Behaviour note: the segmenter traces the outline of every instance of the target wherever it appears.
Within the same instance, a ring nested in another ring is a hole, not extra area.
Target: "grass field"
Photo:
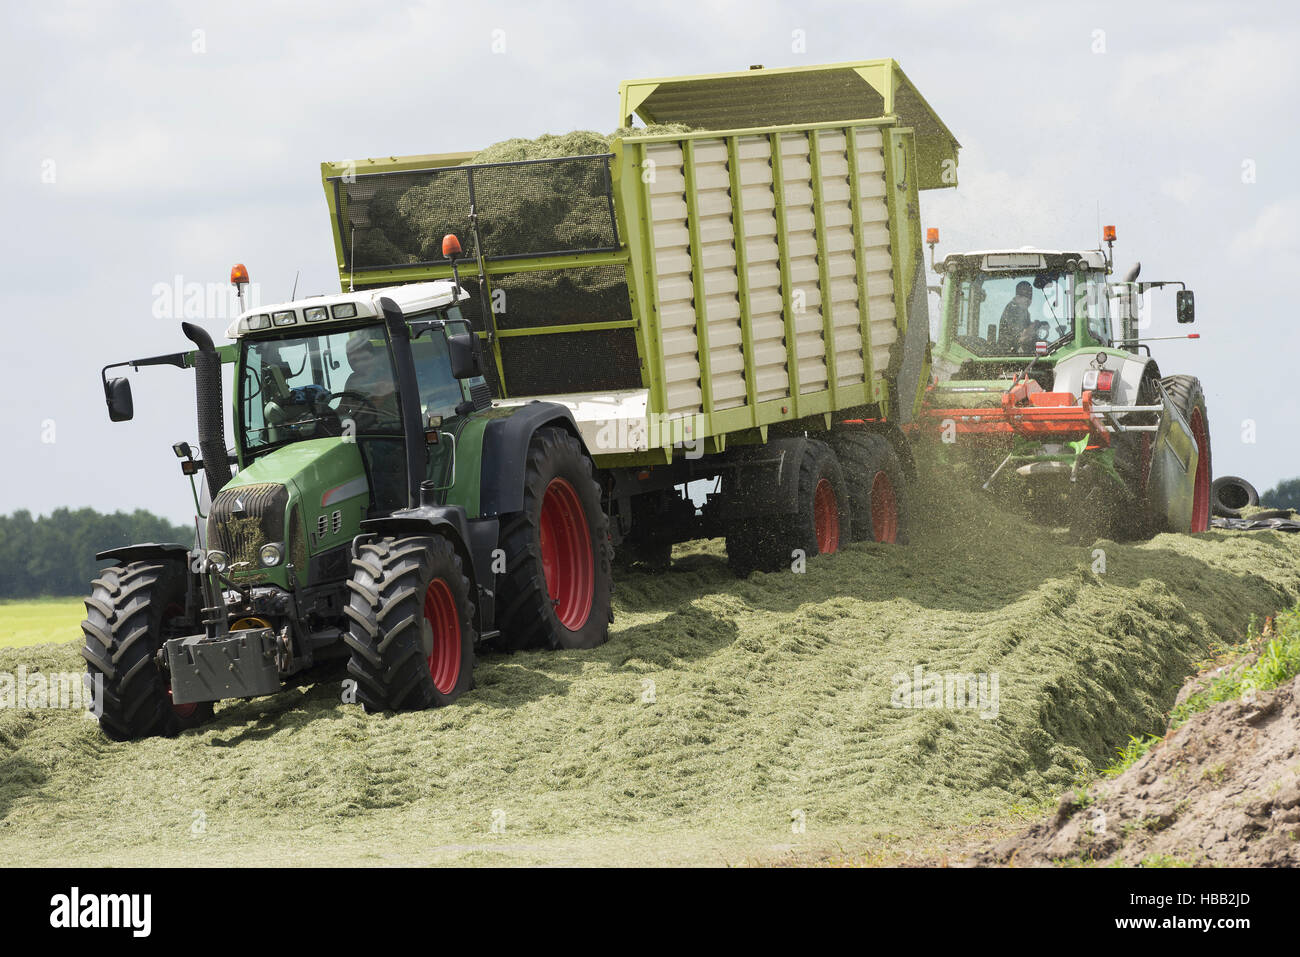
[[[0,860],[12,864],[587,864],[754,863],[822,858],[892,862],[931,858],[972,835],[1013,827],[1080,778],[1109,765],[1130,734],[1159,728],[1184,677],[1217,646],[1239,640],[1249,619],[1292,605],[1300,595],[1300,537],[1276,533],[1165,535],[1140,545],[1077,546],[1060,533],[1031,529],[996,514],[975,522],[956,508],[929,507],[910,547],[860,545],[809,563],[806,572],[731,578],[716,540],[679,549],[671,573],[625,575],[616,582],[616,621],[609,644],[593,651],[502,654],[480,661],[475,689],[449,709],[374,717],[340,701],[340,674],[263,699],[219,704],[213,723],[175,739],[115,745],[75,712],[0,711]],[[0,650],[0,669],[81,670],[76,643],[30,644],[42,618],[52,640],[64,640],[81,615],[73,604],[0,605],[0,627],[23,645]],[[919,666],[930,672],[998,674],[997,716],[967,710],[894,708],[895,677]]]
[[[84,607],[80,598],[45,598],[31,601],[0,601],[0,648],[14,648],[44,643],[78,640],[81,634],[79,623],[84,616]]]

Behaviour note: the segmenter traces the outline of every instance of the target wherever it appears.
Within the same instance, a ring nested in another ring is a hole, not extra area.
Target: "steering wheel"
[[[326,401],[330,402],[336,399],[349,398],[357,400],[364,411],[400,422],[400,415],[392,410],[382,408],[375,404],[374,400],[370,397],[353,390],[344,390],[331,393]],[[331,407],[337,417],[337,407]]]

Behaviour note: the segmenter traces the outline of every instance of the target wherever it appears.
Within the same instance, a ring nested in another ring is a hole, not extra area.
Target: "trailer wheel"
[[[1198,449],[1197,464],[1192,496],[1191,521],[1189,531],[1195,533],[1208,530],[1211,510],[1211,452],[1206,405],[1201,385],[1198,378],[1186,375],[1175,375],[1162,379],[1162,383],[1171,401],[1188,422]]]
[[[900,459],[892,444],[882,434],[854,429],[843,429],[832,434],[831,442],[844,472],[853,519],[852,526],[853,540],[907,544],[910,513],[906,476]]]
[[[347,670],[357,684],[357,697],[367,712],[417,710],[451,703],[473,686],[475,628],[471,588],[453,544],[441,535],[388,537],[359,546],[348,585],[350,596],[345,613],[352,623],[344,640],[352,651]]]
[[[500,645],[510,651],[536,647],[588,649],[606,642],[612,614],[611,603],[613,553],[599,487],[594,478],[592,464],[578,440],[562,428],[548,427],[537,430],[530,443],[525,470],[523,511],[502,517],[500,543],[505,556],[506,573],[498,579],[498,617],[501,632]]]
[[[122,742],[154,735],[170,736],[203,723],[214,714],[212,702],[173,705],[169,680],[155,662],[165,640],[186,634],[185,625],[177,623],[184,617],[187,569],[175,563],[154,564],[139,562],[105,569],[85,601],[88,616],[82,623],[84,642],[82,653],[90,680],[103,679],[103,691],[97,698],[100,727],[108,737]]]
[[[837,458],[831,447],[823,442],[809,439],[800,466],[798,509],[793,517],[790,547],[803,549],[807,555],[834,553],[850,541],[852,530],[852,510],[849,493]]]
[[[754,571],[776,571],[790,566],[794,545],[789,522],[769,517],[748,517],[729,521],[725,530],[728,565],[732,572],[739,577],[746,577]]]
[[[807,557],[835,552],[851,540],[853,510],[838,459],[830,446],[821,441],[810,440],[805,443],[800,466],[796,508],[794,514],[748,516],[732,519],[725,529],[729,568],[743,578],[754,571],[777,571],[790,565],[797,549]]]

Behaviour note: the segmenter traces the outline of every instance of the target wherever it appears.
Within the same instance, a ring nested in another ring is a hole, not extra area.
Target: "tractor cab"
[[[471,329],[460,308],[466,294],[452,281],[435,281],[365,292],[307,299],[245,311],[226,332],[237,343],[235,412],[237,457],[242,468],[257,468],[258,462],[279,452],[314,440],[335,439],[334,443],[316,443],[322,451],[338,446],[337,439],[355,446],[365,467],[371,492],[370,514],[386,514],[407,504],[407,413],[419,418],[412,433],[423,461],[421,479],[442,488],[454,470],[454,435],[467,414],[486,405],[490,394],[476,362]],[[386,297],[400,307],[406,329],[392,329],[386,322],[379,299]],[[412,380],[403,384],[404,355],[409,352]],[[415,392],[415,403],[402,402],[407,388]]]
[[[949,255],[936,267],[943,275],[941,291],[941,327],[938,349],[941,378],[997,379],[1002,368],[1020,369],[1034,356],[1048,358],[1065,346],[1109,348],[1116,344],[1109,305],[1106,258],[1100,251],[1076,252],[1023,249],[1011,251],[988,251]]]

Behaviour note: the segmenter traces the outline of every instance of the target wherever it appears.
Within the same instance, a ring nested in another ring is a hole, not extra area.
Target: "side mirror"
[[[1195,311],[1194,294],[1192,290],[1179,290],[1176,294],[1176,315],[1178,323],[1193,323],[1195,318]]]
[[[105,395],[111,421],[115,422],[131,420],[133,416],[133,399],[129,380],[125,378],[114,378],[106,380],[105,389]]]
[[[474,336],[470,334],[457,334],[447,336],[451,368],[453,377],[459,380],[477,377],[483,375],[480,359]]]

